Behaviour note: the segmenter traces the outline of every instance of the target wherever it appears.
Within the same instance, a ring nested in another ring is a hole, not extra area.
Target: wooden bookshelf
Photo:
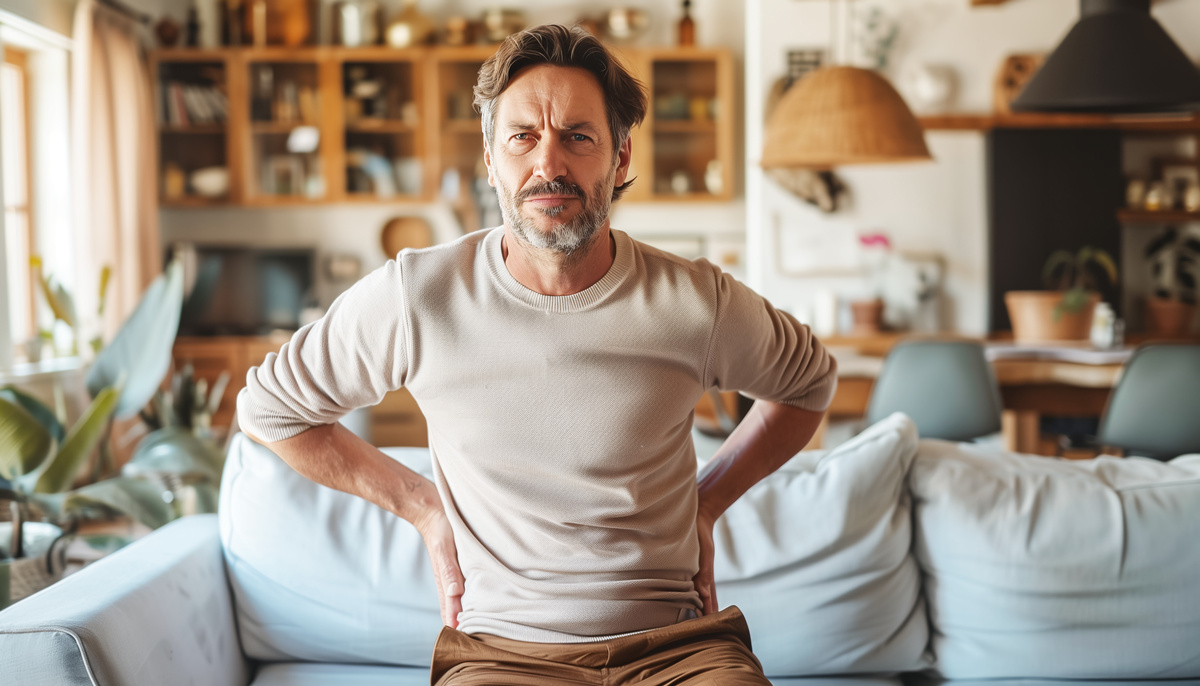
[[[298,204],[428,202],[438,197],[445,172],[454,168],[466,182],[478,177],[483,144],[478,115],[473,109],[471,90],[481,65],[496,49],[492,46],[438,46],[397,50],[381,46],[356,48],[328,46],[202,49],[174,48],[151,52],[157,106],[165,113],[164,89],[172,82],[220,90],[229,105],[225,120],[217,122],[173,121],[159,114],[159,177],[162,181],[168,165],[182,170],[188,180],[185,194],[166,197],[166,182],[160,182],[160,205],[187,208],[219,205],[270,206]],[[732,54],[728,49],[671,48],[619,48],[619,56],[650,91],[649,112],[644,125],[635,131],[633,173],[645,178],[626,196],[635,201],[727,201],[734,196],[734,85]],[[229,174],[229,192],[220,198],[199,197],[190,186],[190,174],[201,167],[225,167]],[[656,96],[683,98],[690,104],[686,116],[655,121]],[[293,153],[288,140],[297,126],[315,126],[319,135],[314,151]],[[385,163],[392,166],[397,193],[379,195],[366,185],[376,185]],[[663,192],[663,179],[686,173],[690,183],[687,193]],[[377,98],[354,90],[364,80],[382,84]],[[284,83],[294,103],[282,107]]]

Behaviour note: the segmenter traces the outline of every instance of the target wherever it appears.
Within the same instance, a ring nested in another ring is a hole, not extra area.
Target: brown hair
[[[495,53],[482,66],[473,92],[475,108],[481,113],[483,133],[489,146],[494,144],[496,103],[518,72],[525,68],[541,64],[581,68],[594,75],[602,89],[614,155],[630,133],[631,129],[642,122],[647,108],[645,88],[597,38],[578,27],[548,24],[530,28],[509,36]],[[632,179],[614,189],[613,200],[617,199],[632,183]]]

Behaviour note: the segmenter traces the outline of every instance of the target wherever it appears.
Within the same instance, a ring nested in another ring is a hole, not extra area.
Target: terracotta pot
[[[850,303],[853,317],[853,333],[857,335],[867,335],[877,333],[882,329],[882,317],[884,302],[879,298],[867,301],[854,301]]]
[[[1188,304],[1177,300],[1153,297],[1146,299],[1147,325],[1147,333],[1154,335],[1182,335],[1190,332],[1196,313],[1196,305]]]
[[[1021,342],[1039,342],[1084,341],[1089,340],[1094,309],[1100,298],[1099,293],[1090,293],[1088,301],[1080,311],[1071,313],[1064,312],[1055,320],[1055,310],[1063,299],[1066,291],[1010,291],[1005,294],[1005,303],[1012,323],[1014,338]]]

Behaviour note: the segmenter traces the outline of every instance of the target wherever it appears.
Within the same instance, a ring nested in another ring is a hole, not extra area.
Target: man
[[[510,37],[482,68],[475,93],[482,117],[489,181],[500,197],[505,224],[432,249],[403,252],[338,298],[323,319],[300,330],[282,350],[251,371],[238,403],[242,427],[308,478],[370,500],[418,527],[433,562],[444,624],[433,657],[432,682],[439,685],[605,683],[767,684],[750,649],[747,625],[736,607],[718,612],[713,572],[713,522],[747,489],[803,449],[835,390],[835,362],[807,329],[705,261],[689,262],[638,243],[608,225],[610,206],[629,185],[630,131],[645,115],[643,88],[588,33],[545,25]],[[405,385],[427,417],[435,483],[411,472],[335,423],[339,416]],[[744,391],[760,399],[698,480],[690,432],[695,402],[711,386]]]

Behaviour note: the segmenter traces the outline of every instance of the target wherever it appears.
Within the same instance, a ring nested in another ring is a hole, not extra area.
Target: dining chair
[[[1165,461],[1186,453],[1200,453],[1200,344],[1153,343],[1139,346],[1127,362],[1102,416],[1097,439],[1100,445],[1120,448],[1128,454],[1149,457]]]
[[[868,424],[872,424],[897,411],[906,413],[915,422],[920,437],[959,441],[968,441],[1001,431],[1002,404],[998,386],[981,344],[973,341],[912,339],[901,341],[894,345],[885,359],[883,367],[873,386],[866,415]]]

